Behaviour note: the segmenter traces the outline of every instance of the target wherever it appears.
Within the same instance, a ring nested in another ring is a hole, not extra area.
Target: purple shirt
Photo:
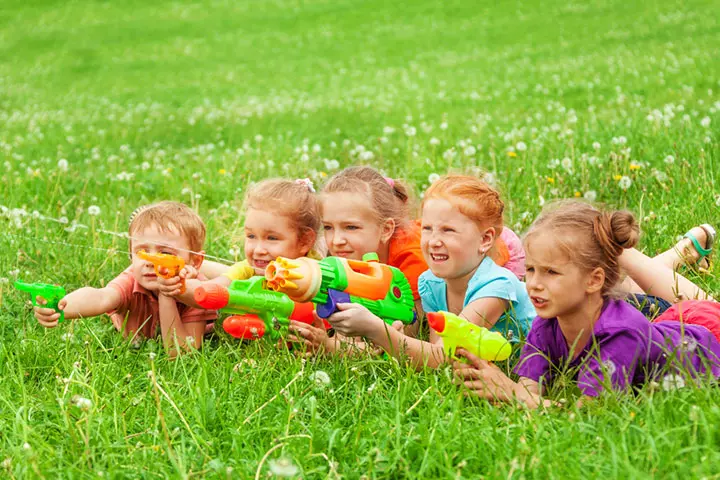
[[[689,372],[694,376],[705,374],[707,365],[715,378],[720,377],[720,344],[709,330],[701,326],[671,322],[650,323],[636,308],[621,300],[607,300],[593,328],[593,337],[574,360],[569,360],[569,348],[560,328],[557,318],[547,319],[537,317],[533,322],[519,361],[514,370],[517,375],[548,385],[553,381],[553,377],[565,366],[574,374],[583,395],[598,396],[605,386],[617,390],[624,390],[633,385],[640,385],[650,380],[666,375],[671,382],[676,382],[678,370]]]

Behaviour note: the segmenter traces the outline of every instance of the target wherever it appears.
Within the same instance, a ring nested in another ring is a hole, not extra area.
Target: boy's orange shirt
[[[407,227],[397,231],[391,239],[389,246],[388,260],[387,264],[401,270],[408,280],[413,293],[414,300],[419,300],[418,284],[419,276],[429,268],[423,256],[420,244],[421,238],[421,223],[418,219]],[[508,247],[502,239],[498,238],[495,243],[495,247],[491,253],[491,257],[497,265],[504,266],[510,258]]]
[[[158,299],[149,291],[137,283],[131,272],[130,267],[108,283],[108,287],[116,288],[123,298],[120,306],[108,314],[117,330],[126,333],[138,331],[147,338],[153,338],[158,335],[159,317],[159,306]],[[183,323],[201,322],[210,323],[217,319],[217,311],[206,310],[190,307],[178,302],[178,312]],[[198,280],[206,280],[203,276],[199,275]]]

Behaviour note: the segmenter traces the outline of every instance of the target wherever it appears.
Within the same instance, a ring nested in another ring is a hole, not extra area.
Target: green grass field
[[[265,478],[269,475],[310,478],[587,478],[716,478],[720,469],[720,394],[716,388],[646,389],[636,397],[608,396],[577,410],[572,387],[559,386],[551,395],[565,405],[540,414],[465,398],[446,370],[417,373],[399,363],[376,358],[302,360],[263,343],[244,347],[221,333],[200,352],[171,362],[155,340],[134,349],[115,332],[106,317],[66,323],[53,331],[41,328],[10,284],[17,278],[63,284],[69,291],[84,285],[102,286],[128,265],[126,239],[108,232],[125,232],[129,215],[139,205],[159,199],[178,199],[196,207],[208,224],[207,253],[231,261],[240,241],[243,194],[249,182],[271,176],[308,177],[320,183],[341,167],[368,162],[414,185],[419,196],[432,175],[452,170],[485,173],[501,188],[508,206],[506,223],[520,232],[528,227],[546,201],[577,195],[635,211],[642,222],[644,251],[652,255],[672,245],[678,236],[699,222],[720,223],[718,126],[720,122],[720,25],[715,1],[622,2],[531,2],[299,0],[173,2],[5,1],[0,7],[0,238],[0,476],[7,478]],[[715,294],[720,294],[719,267],[704,275],[685,272]],[[330,376],[328,385],[316,383],[318,370]]]

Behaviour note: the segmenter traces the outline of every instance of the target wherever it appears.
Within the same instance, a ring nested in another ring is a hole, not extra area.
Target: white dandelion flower
[[[600,150],[601,146],[602,145],[598,142],[593,142],[592,146],[594,150]]]
[[[432,138],[429,140],[430,145],[436,146],[440,144],[440,140],[434,137]]]
[[[316,384],[316,386],[323,387],[330,385],[331,381],[330,376],[325,372],[321,370],[317,370],[310,375],[308,378]]]
[[[58,161],[57,167],[60,171],[65,172],[68,170],[69,166],[69,164],[67,160],[63,158]]]
[[[96,216],[100,214],[101,210],[100,209],[97,205],[92,205],[88,207],[87,213],[92,216]]]
[[[627,191],[633,183],[631,179],[627,176],[622,176],[618,182],[618,185],[622,190]]]
[[[520,141],[515,145],[516,150],[520,152],[523,152],[527,150],[527,146],[524,142]]]
[[[584,193],[583,197],[590,202],[595,202],[597,197],[597,193],[593,190],[589,190]]]
[[[273,475],[280,477],[287,478],[293,477],[299,473],[299,469],[289,458],[283,457],[276,460],[270,460],[268,464],[270,471]]]
[[[684,378],[680,375],[676,374],[669,374],[662,378],[662,388],[666,391],[670,391],[680,389],[685,387],[685,382]]]
[[[711,121],[710,117],[705,116],[700,122],[702,127],[707,128],[710,126],[711,122]]]
[[[675,159],[673,155],[669,155],[665,157],[664,162],[669,165],[673,164],[675,161]]]
[[[438,174],[436,173],[432,173],[428,175],[428,181],[431,185],[442,177]]]

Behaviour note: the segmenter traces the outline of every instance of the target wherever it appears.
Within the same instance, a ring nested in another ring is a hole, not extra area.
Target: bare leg
[[[713,299],[707,293],[689,280],[675,272],[672,268],[650,257],[635,249],[624,250],[619,259],[619,264],[629,277],[623,284],[632,293],[644,293],[662,298],[669,302],[674,303],[682,299]]]
[[[693,244],[689,238],[682,238],[671,248],[653,258],[657,262],[675,271],[681,266],[691,264],[696,264],[700,257]],[[704,228],[697,226],[690,231],[697,239],[701,246],[707,249],[708,235]]]

